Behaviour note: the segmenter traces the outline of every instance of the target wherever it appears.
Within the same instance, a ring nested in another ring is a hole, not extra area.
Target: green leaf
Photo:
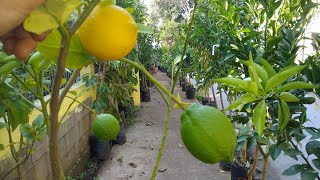
[[[289,121],[291,116],[289,107],[287,103],[285,102],[286,101],[280,100],[278,104],[278,127],[280,131],[284,130],[287,125]]]
[[[240,112],[243,107],[243,106],[256,100],[258,99],[250,93],[245,93],[247,94],[244,94],[235,100],[226,110],[232,110],[234,108],[238,110],[238,112],[239,110]]]
[[[16,61],[11,61],[5,64],[0,67],[0,75],[4,75],[5,76],[12,72],[14,69],[19,67],[21,63]]]
[[[7,101],[8,111],[8,118],[9,124],[11,127],[13,132],[17,127],[20,124],[28,122],[29,118],[28,119],[29,114],[31,111],[30,107],[22,101],[20,100],[9,100]]]
[[[35,135],[35,132],[31,132],[33,131],[33,127],[28,124],[22,124],[20,127],[20,131],[23,137],[27,139],[28,140],[32,140]]]
[[[305,66],[291,66],[286,69],[273,76],[268,80],[266,84],[265,89],[267,92],[276,86],[281,84],[287,80],[287,79],[301,71],[301,70],[305,68]]]
[[[249,82],[236,78],[230,77],[223,77],[225,78],[214,79],[211,81],[216,82],[223,83],[227,85],[228,86],[232,86],[237,87],[244,90],[251,92],[250,85],[249,87]]]
[[[259,57],[260,61],[264,67],[265,70],[267,71],[269,78],[274,77],[272,76],[276,75],[276,71],[274,69],[268,62],[268,61],[260,57],[260,59]]]
[[[320,142],[315,140],[311,141],[310,141],[306,144],[306,148],[305,146],[308,155],[316,154],[314,155],[320,154]]]
[[[315,180],[317,177],[319,172],[317,172],[314,170],[310,168],[307,168],[309,169],[302,170],[301,175],[301,179],[304,180]]]
[[[176,56],[176,57],[173,62],[174,62],[174,66],[175,65],[181,61],[182,56],[180,55]],[[187,58],[186,57],[185,55],[183,59]]]
[[[299,102],[300,100],[299,98],[292,94],[288,92],[282,92],[279,97],[281,100],[288,102]]]
[[[285,151],[285,155],[291,156],[302,155],[304,154],[300,151],[296,149],[289,149]]]
[[[0,144],[0,151],[4,150],[4,145],[2,144]]]
[[[75,9],[77,7],[81,4],[81,0],[47,0],[46,3],[33,10],[25,20],[23,24],[24,28],[25,29],[30,32],[36,33],[37,34],[41,34],[45,32],[50,30],[55,29],[61,24],[65,23],[70,17],[71,14]]]
[[[256,63],[254,63],[254,68],[255,66],[256,72],[257,72],[259,77],[264,83],[268,81],[269,78],[268,73],[263,67]]]
[[[128,8],[124,8],[131,14],[135,11],[135,8],[131,7],[126,7]]]
[[[279,148],[278,147],[276,144],[272,144],[270,147],[270,148],[269,152],[272,159],[275,160],[281,153],[281,149]]]
[[[44,124],[44,118],[43,114],[41,114],[37,116],[32,123],[32,127],[38,127],[39,128],[43,126]]]
[[[320,170],[320,159],[313,159],[312,162],[316,168]]]
[[[7,123],[1,122],[0,123],[0,129],[7,128],[9,127]]]
[[[85,66],[93,62],[94,62],[90,57],[89,55],[83,47],[77,34],[76,34],[72,36],[68,55],[66,61],[66,67],[73,68],[80,68]],[[41,41],[38,45],[38,50],[45,58],[57,63],[58,58],[60,50],[61,35],[60,35],[59,31],[55,30],[42,42]]]
[[[280,42],[281,42],[282,39],[278,37],[272,36],[268,38],[267,41],[267,49],[268,51],[272,49],[272,47]]]
[[[266,117],[267,106],[265,102],[265,100],[261,100],[255,108],[253,112],[253,123],[257,131],[259,136],[262,136],[265,125],[265,121]]]
[[[294,164],[296,165],[291,166],[282,173],[282,175],[286,176],[290,176],[300,173],[304,168],[304,166],[299,164]]]
[[[249,33],[250,31],[250,29],[248,28],[244,28],[240,30],[236,33],[238,34],[243,33]]]
[[[285,84],[276,90],[279,92],[287,91],[297,89],[311,89],[316,88],[316,86],[312,84],[300,81],[294,81],[296,82],[292,82]]]
[[[154,33],[152,28],[147,26],[143,24],[137,23],[138,29],[138,31],[139,33],[150,34]]]

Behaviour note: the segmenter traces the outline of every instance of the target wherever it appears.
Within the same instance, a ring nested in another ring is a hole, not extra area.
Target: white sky
[[[150,14],[151,8],[150,8],[152,0],[142,0],[142,1],[147,7],[149,15]]]

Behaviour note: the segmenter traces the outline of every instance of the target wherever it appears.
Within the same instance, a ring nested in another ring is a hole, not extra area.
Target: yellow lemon
[[[116,60],[125,57],[134,47],[137,39],[138,31],[138,27],[130,13],[124,9],[120,7],[113,5],[97,5],[95,8],[81,26],[78,31],[79,36],[82,43],[85,49],[92,55],[96,57],[101,60]]]

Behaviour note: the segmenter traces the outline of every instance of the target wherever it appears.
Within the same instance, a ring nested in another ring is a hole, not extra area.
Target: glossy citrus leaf
[[[252,91],[249,85],[249,82],[236,78],[230,77],[223,77],[225,78],[214,79],[211,81],[216,82],[223,83],[229,86],[232,86],[237,87],[246,91],[250,92]]]
[[[278,127],[280,131],[284,130],[287,125],[289,121],[291,116],[290,111],[290,109],[288,105],[285,101],[281,100],[280,101],[278,104],[278,126]],[[279,110],[279,106],[281,109],[281,114],[279,114],[280,113]]]
[[[71,14],[75,9],[76,7],[80,5],[81,1],[79,0],[47,0],[46,3],[40,6],[31,12],[24,22],[23,24],[25,29],[30,32],[36,33],[37,34],[41,34],[45,32],[50,30],[55,29],[60,25],[66,22],[69,18]]]
[[[85,66],[95,61],[91,59],[89,55],[83,47],[81,43],[77,34],[76,34],[72,36],[68,55],[66,61],[66,67],[71,68],[80,68]],[[60,44],[61,40],[61,36],[59,32],[60,31],[55,30],[42,42],[39,43],[37,49],[45,58],[50,60],[56,63],[59,55],[61,45]]]
[[[247,93],[245,94],[244,94],[235,100],[226,110],[232,110],[234,108],[238,110],[239,112],[243,107],[243,106],[247,104],[256,100],[258,99],[253,95],[251,93]]]
[[[287,91],[297,89],[312,89],[316,87],[315,85],[308,83],[300,81],[294,81],[296,82],[292,82],[285,84],[276,90],[279,92]]]
[[[305,66],[291,66],[273,76],[267,81],[265,88],[266,91],[268,91],[275,87],[276,86],[281,84],[291,77],[292,76],[296,74],[301,71],[301,70],[305,68]]]
[[[265,102],[265,100],[261,100],[255,108],[253,112],[253,123],[257,131],[259,136],[262,136],[265,125],[265,121],[266,117],[267,106]]]
[[[288,92],[282,92],[279,97],[281,100],[288,102],[299,102],[300,100],[299,98],[292,94]]]
[[[139,33],[150,34],[154,33],[152,28],[147,26],[143,24],[137,23],[138,29],[138,31]]]
[[[260,61],[264,68],[267,72],[269,77],[270,78],[276,74],[276,72],[272,66],[268,63],[268,61],[262,58],[260,58]]]

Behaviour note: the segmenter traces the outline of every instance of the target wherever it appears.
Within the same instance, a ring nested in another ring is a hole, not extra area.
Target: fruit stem
[[[158,153],[155,165],[153,170],[152,175],[150,179],[153,180],[156,178],[159,166],[162,156],[165,145],[166,138],[168,133],[170,119],[171,107],[173,102],[171,99],[167,110],[165,125],[165,126],[162,139],[161,142],[161,143]]]
[[[143,72],[151,81],[165,93],[174,101],[179,105],[182,110],[186,109],[185,108],[181,101],[176,98],[173,94],[169,92],[169,90],[165,87],[157,80],[142,66],[137,63],[130,60],[126,58],[123,58],[119,60],[126,63],[127,63],[133,66]]]

